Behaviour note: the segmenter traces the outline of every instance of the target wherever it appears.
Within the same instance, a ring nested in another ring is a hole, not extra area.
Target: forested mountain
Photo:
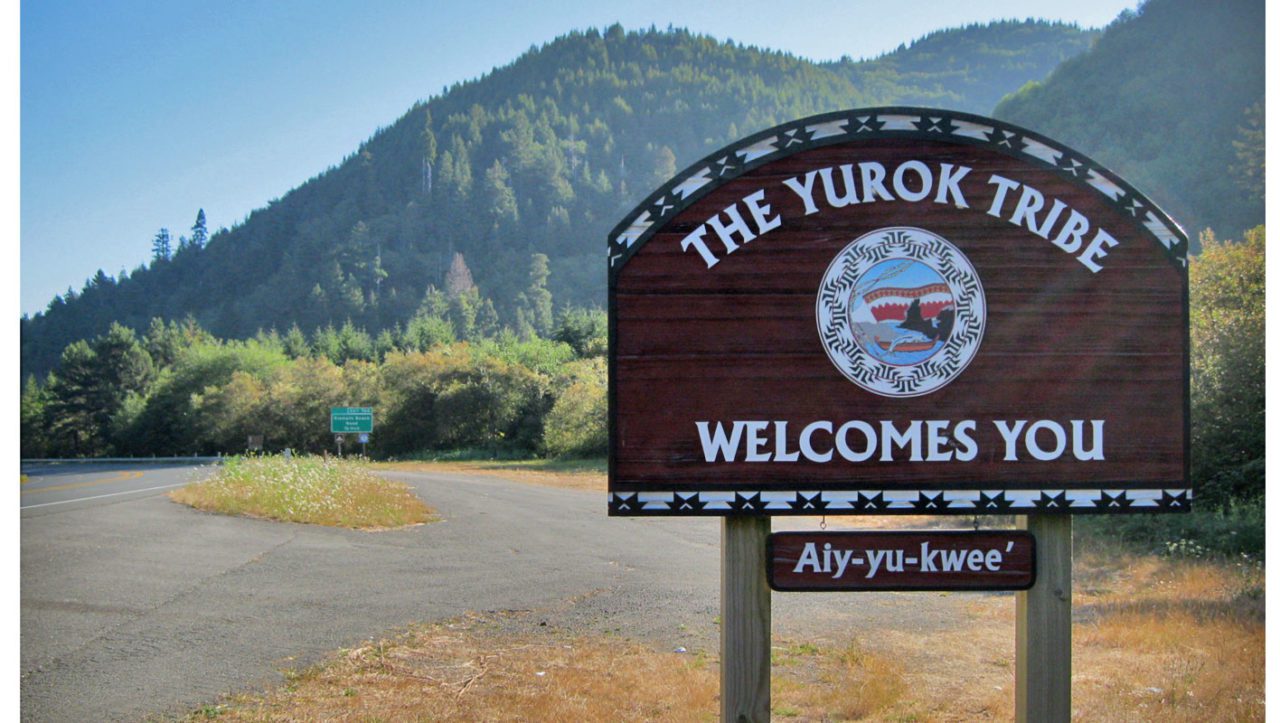
[[[1058,23],[1005,21],[935,32],[876,59],[865,61],[842,60],[827,66],[846,77],[875,105],[902,104],[946,108],[989,115],[1000,99],[1027,82],[1044,78],[1062,62],[1088,49],[1099,33],[1094,31],[1071,32],[1071,28]]]
[[[1263,0],[1149,0],[1135,13],[1126,13],[1108,27],[1090,51],[1065,62],[1042,82],[1032,82],[999,104],[995,116],[1033,129],[1078,149],[1111,168],[1159,204],[1195,238],[1200,230],[1212,227],[1220,237],[1239,238],[1243,230],[1263,222],[1264,71],[1265,29]]]
[[[733,139],[787,120],[836,109],[888,103],[924,102],[989,113],[993,99],[1041,76],[1058,60],[1085,49],[1093,34],[1068,25],[1028,21],[942,31],[873,61],[818,64],[783,53],[723,42],[681,30],[626,32],[620,27],[568,34],[477,80],[451,86],[381,130],[340,164],[251,214],[242,224],[206,239],[202,218],[175,248],[166,232],[138,245],[152,244],[154,260],[118,280],[101,272],[82,289],[54,299],[47,310],[21,322],[23,374],[49,371],[68,342],[103,335],[113,320],[142,331],[154,316],[177,320],[189,315],[216,336],[245,338],[264,328],[311,330],[348,321],[373,333],[405,324],[419,309],[430,286],[441,287],[455,253],[459,253],[505,326],[533,313],[527,294],[533,253],[550,258],[548,287],[558,307],[602,305],[605,287],[604,236],[613,223],[657,185],[685,165]]]

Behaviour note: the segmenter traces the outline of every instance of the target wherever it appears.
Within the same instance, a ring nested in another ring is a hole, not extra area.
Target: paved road
[[[197,468],[118,467],[83,469],[29,469],[22,502],[22,717],[27,720],[138,719],[151,714],[182,712],[229,692],[278,683],[280,669],[316,662],[324,653],[377,637],[414,622],[447,619],[468,611],[560,609],[558,622],[583,630],[614,630],[667,645],[714,650],[718,609],[718,520],[608,519],[602,494],[537,487],[484,476],[396,473],[442,514],[443,522],[402,530],[371,533],[227,517],[198,512],[168,501],[164,490],[205,472]],[[944,625],[962,597],[937,598],[924,614],[903,615],[902,598],[891,594],[774,594],[775,632],[803,634],[888,626],[915,629]]]
[[[24,512],[31,510],[106,503],[117,498],[136,498],[150,494],[160,494],[167,490],[186,484],[204,472],[204,468],[180,464],[156,464],[140,465],[80,463],[22,464],[22,473],[30,477],[21,487],[21,507]]]

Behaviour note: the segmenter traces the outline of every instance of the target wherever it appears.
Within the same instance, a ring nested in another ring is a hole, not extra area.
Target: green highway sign
[[[331,433],[371,433],[373,429],[373,408],[332,407],[331,412]]]

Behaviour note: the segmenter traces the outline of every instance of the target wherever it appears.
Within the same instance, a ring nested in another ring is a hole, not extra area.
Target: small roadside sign
[[[771,535],[767,543],[768,576],[771,588],[780,591],[849,591],[886,590],[910,591],[955,590],[1025,590],[1035,584],[1035,538],[1025,531],[980,531],[860,532],[782,532]]]
[[[360,433],[358,438],[358,442],[363,445],[369,442],[369,433]]]
[[[349,407],[332,407],[331,412],[331,433],[371,433],[373,429],[373,409],[368,407],[355,408]]]

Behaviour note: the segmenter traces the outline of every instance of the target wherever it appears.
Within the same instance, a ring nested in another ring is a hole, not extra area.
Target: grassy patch
[[[499,470],[519,470],[540,472],[598,475],[607,474],[607,460],[600,458],[589,458],[585,459],[536,459],[493,461],[477,460],[472,463],[486,469]]]
[[[315,457],[297,457],[287,460],[278,456],[227,459],[210,480],[186,486],[168,494],[173,500],[206,511],[295,522],[361,529],[385,529],[432,521],[434,513],[402,483],[389,481],[373,475],[368,464],[357,461]]]
[[[604,491],[607,486],[607,461],[601,458],[587,459],[455,460],[446,459],[382,462],[375,465],[380,469],[435,473],[460,472],[470,474],[482,474],[500,477],[514,481],[561,488],[597,491]]]
[[[517,462],[529,459],[529,451],[501,446],[479,448],[466,448],[447,450],[428,450],[395,457],[399,461],[439,462],[492,461]]]
[[[1086,720],[1153,720],[1176,721],[1225,720],[1262,720],[1264,713],[1265,569],[1253,561],[1229,562],[1125,555],[1086,554],[1077,567],[1078,590],[1075,601],[1078,621],[1074,633],[1076,715]]]
[[[548,459],[526,458],[509,458],[485,456],[474,456],[464,450],[460,452],[393,460],[383,463],[393,466],[423,463],[454,464],[482,469],[497,470],[520,470],[592,474],[607,474],[607,459],[598,457],[586,458],[554,458]]]

